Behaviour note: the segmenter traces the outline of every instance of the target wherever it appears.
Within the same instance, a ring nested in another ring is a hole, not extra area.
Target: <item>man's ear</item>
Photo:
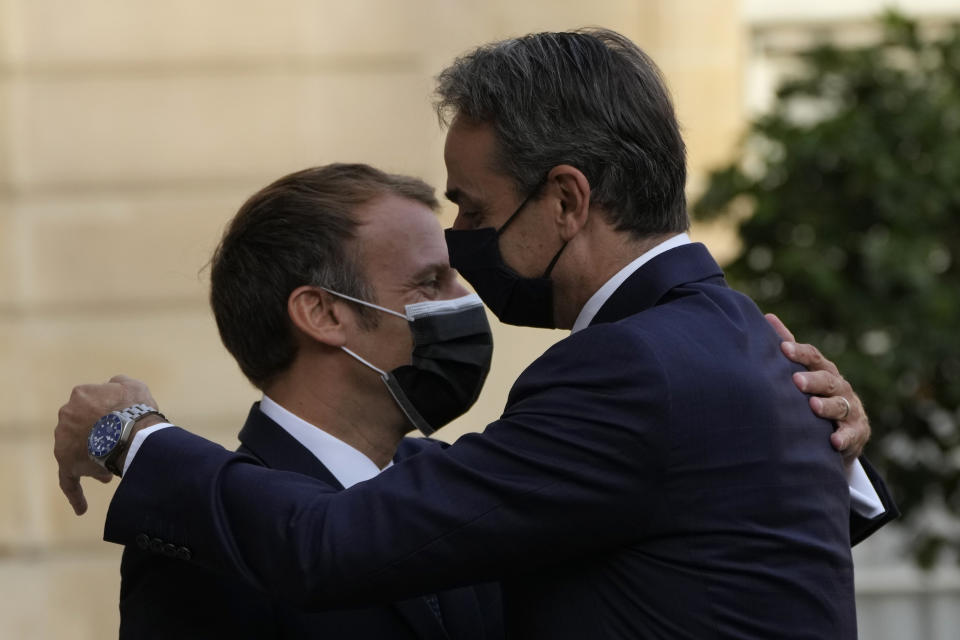
[[[548,182],[551,192],[557,199],[557,205],[554,218],[563,239],[567,242],[576,235],[587,222],[589,212],[591,191],[589,182],[585,175],[578,169],[570,165],[556,165],[548,175]]]
[[[346,310],[346,305],[338,304],[338,300],[332,295],[318,287],[306,285],[293,290],[288,299],[288,314],[295,328],[313,340],[338,348],[346,343],[346,329],[344,322],[350,312]]]

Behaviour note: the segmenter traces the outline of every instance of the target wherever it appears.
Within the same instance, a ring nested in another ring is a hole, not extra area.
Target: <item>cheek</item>
[[[392,328],[383,336],[383,342],[385,353],[385,357],[390,361],[386,363],[391,369],[410,364],[412,360],[413,338],[409,326],[398,323],[400,326]]]
[[[378,327],[374,329],[357,333],[346,345],[378,368],[388,372],[396,368],[412,363],[412,334],[407,324],[399,319],[394,323],[391,318],[382,318]]]
[[[544,243],[540,234],[533,233],[530,229],[525,228],[510,229],[499,238],[500,252],[505,262],[520,275],[526,277],[539,277],[547,264],[541,264]]]

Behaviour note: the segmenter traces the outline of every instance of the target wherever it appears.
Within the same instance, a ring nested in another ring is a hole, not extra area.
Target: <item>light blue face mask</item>
[[[344,346],[343,351],[379,374],[393,398],[412,426],[429,435],[467,411],[476,401],[489,370],[493,347],[491,330],[480,298],[474,294],[448,300],[428,301],[407,305],[403,314],[378,305],[324,288],[330,294],[408,320],[413,336],[412,363],[386,372]]]

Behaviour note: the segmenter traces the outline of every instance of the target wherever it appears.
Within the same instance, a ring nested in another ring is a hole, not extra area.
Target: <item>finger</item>
[[[840,423],[845,422],[851,423],[855,422],[858,417],[854,403],[850,404],[849,412],[842,396],[826,397],[815,396],[810,398],[809,404],[814,413],[820,417]]]
[[[80,432],[88,430],[101,416],[123,403],[124,389],[120,384],[78,385],[72,389],[68,403],[62,406],[58,414],[58,425],[67,431]]]
[[[781,320],[775,314],[769,313],[764,315],[768,322],[782,340],[790,342],[795,342],[795,337]]]
[[[850,460],[858,458],[862,453],[866,442],[858,437],[859,431],[852,426],[841,424],[838,429],[831,434],[831,443],[835,449],[843,455],[844,459]]]
[[[842,377],[837,374],[826,371],[801,371],[793,374],[793,381],[798,388],[805,393],[825,397],[852,396],[852,390],[848,382]],[[842,401],[837,398],[836,402],[842,405]]]
[[[72,476],[61,470],[59,472],[59,486],[69,502],[77,516],[83,515],[87,510],[88,506],[78,477]]]
[[[105,384],[83,384],[75,386],[72,391],[67,405],[83,402],[90,402],[93,398],[105,402],[108,404],[114,401],[122,400],[123,388],[120,384],[103,383]]]
[[[113,376],[110,380],[111,383],[120,385],[125,396],[125,404],[142,403],[157,408],[158,406],[147,385],[143,382],[137,379],[121,374]]]
[[[839,376],[839,371],[833,362],[824,357],[816,347],[810,344],[802,343],[785,342],[780,345],[783,352],[790,360],[806,367],[810,371],[828,371]]]

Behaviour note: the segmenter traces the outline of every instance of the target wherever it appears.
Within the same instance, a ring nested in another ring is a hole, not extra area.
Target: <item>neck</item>
[[[336,357],[329,359],[322,367],[307,357],[298,356],[291,368],[264,389],[266,395],[292,413],[314,426],[344,442],[365,455],[381,469],[390,463],[403,436],[409,428],[380,381],[370,372],[372,380],[366,381],[378,384],[360,385],[353,384],[350,374],[339,370]]]
[[[661,243],[678,234],[672,233],[636,238],[626,232],[617,231],[604,222],[597,224],[587,225],[565,250],[572,254],[560,273],[555,276],[555,311],[559,328],[570,329],[586,303],[608,280],[633,261]]]

